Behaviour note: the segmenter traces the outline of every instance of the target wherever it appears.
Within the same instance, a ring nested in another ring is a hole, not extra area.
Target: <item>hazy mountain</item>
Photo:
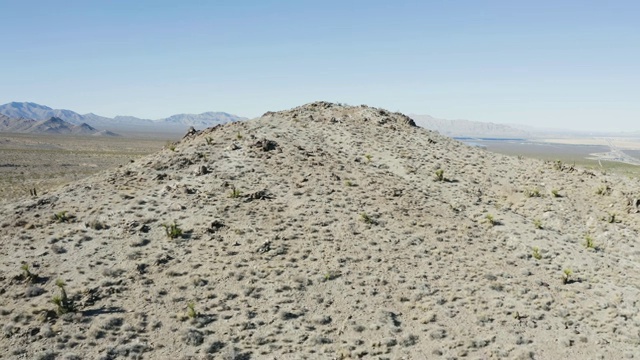
[[[19,118],[37,120],[46,120],[54,117],[59,118],[74,124],[81,124],[84,120],[83,116],[70,110],[58,109],[53,109],[49,107],[29,102],[12,102],[1,106],[0,107],[0,113],[13,118]]]
[[[182,124],[197,127],[208,127],[214,125],[241,120],[247,119],[223,112],[206,112],[199,114],[177,114],[161,120],[168,123],[178,124]]]
[[[500,124],[482,122],[465,120],[452,120],[440,119],[427,115],[420,115],[412,114],[409,116],[413,118],[418,126],[431,130],[437,131],[444,135],[452,137],[468,137],[491,138],[527,138],[532,136],[531,132],[506,125]]]
[[[8,117],[0,114],[0,132],[24,133],[43,134],[57,134],[80,135],[107,136],[120,136],[117,134],[109,131],[96,129],[85,123],[76,125],[56,117],[52,117],[48,119],[39,121],[28,119],[17,119]]]
[[[12,118],[19,118],[37,120],[45,120],[55,117],[76,125],[87,124],[93,127],[114,131],[135,132],[146,132],[151,131],[156,132],[183,133],[189,127],[205,128],[217,125],[247,119],[238,116],[222,112],[207,112],[200,114],[179,114],[158,120],[143,119],[131,116],[117,116],[113,118],[105,117],[92,113],[82,115],[70,110],[53,109],[49,107],[29,102],[13,102],[0,106],[0,113]]]
[[[20,119],[12,118],[2,114],[0,114],[0,132],[23,132],[37,122],[33,120]]]

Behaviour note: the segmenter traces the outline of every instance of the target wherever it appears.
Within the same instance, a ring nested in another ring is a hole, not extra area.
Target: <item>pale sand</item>
[[[0,206],[1,356],[5,359],[245,359],[618,359],[638,356],[640,343],[640,266],[639,180],[571,168],[565,165],[497,155],[410,125],[405,117],[374,108],[314,104],[204,131],[160,152],[36,197]],[[61,293],[54,282],[62,278],[77,311],[57,316],[51,299]],[[175,223],[184,233],[171,239],[164,228]],[[23,276],[23,263],[41,277],[31,282]],[[443,169],[443,182],[434,178],[437,170]],[[188,303],[192,302],[196,313],[189,316]],[[565,282],[564,269],[573,271]],[[593,248],[584,246],[592,238]]]

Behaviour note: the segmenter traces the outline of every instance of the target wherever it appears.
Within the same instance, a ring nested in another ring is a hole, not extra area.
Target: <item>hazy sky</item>
[[[154,119],[178,113],[221,111],[252,117],[318,100],[370,105],[407,113],[428,114],[441,118],[527,124],[533,126],[597,130],[640,130],[640,1],[518,1],[446,0],[430,1],[236,0],[222,1],[150,0],[58,1],[0,0],[1,67],[0,102],[30,101],[54,107],[109,116],[128,115]]]

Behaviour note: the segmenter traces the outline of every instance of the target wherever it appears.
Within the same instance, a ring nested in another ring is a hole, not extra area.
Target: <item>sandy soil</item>
[[[404,115],[368,107],[350,107],[318,102],[249,121],[207,129],[157,153],[73,183],[45,196],[16,201],[0,207],[0,287],[1,359],[617,359],[637,357],[640,344],[639,179],[592,172],[560,163],[503,156],[471,147],[416,126]]]
[[[29,195],[35,188],[36,194],[43,195],[63,185],[107,169],[127,164],[132,160],[161,150],[168,140],[164,139],[134,138],[122,137],[114,138],[82,136],[0,133],[0,203]]]

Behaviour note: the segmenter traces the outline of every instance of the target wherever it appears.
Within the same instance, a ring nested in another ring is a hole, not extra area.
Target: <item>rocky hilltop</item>
[[[508,157],[473,148],[417,126],[408,116],[366,106],[354,107],[318,102],[285,111],[268,113],[257,119],[195,131],[158,153],[38,196],[2,206],[0,210],[0,279],[2,286],[0,357],[6,359],[424,359],[491,358],[522,359],[616,359],[636,356],[640,345],[639,192],[639,180],[588,171],[563,164]]]

